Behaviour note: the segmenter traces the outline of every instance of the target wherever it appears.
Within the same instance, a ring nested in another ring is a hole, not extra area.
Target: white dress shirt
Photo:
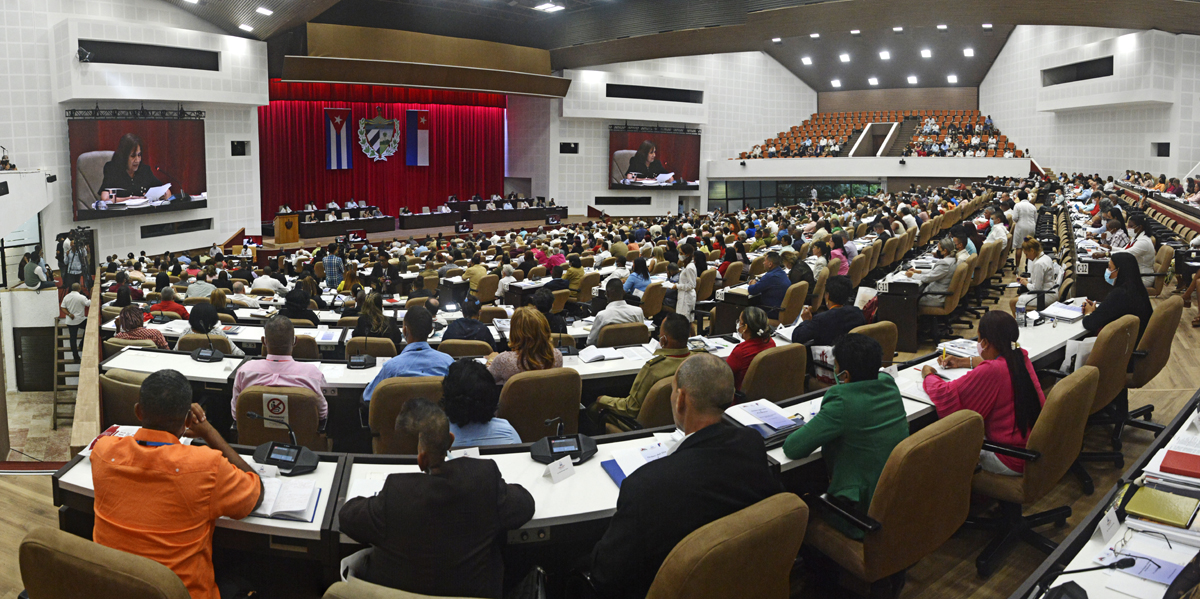
[[[644,312],[640,307],[630,306],[623,300],[616,300],[608,303],[605,309],[597,314],[587,339],[587,345],[592,347],[596,344],[600,332],[603,327],[609,325],[628,323],[640,323],[645,321]]]

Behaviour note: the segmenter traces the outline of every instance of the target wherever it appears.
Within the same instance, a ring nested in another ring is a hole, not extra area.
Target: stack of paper
[[[1041,316],[1046,317],[1050,317],[1067,322],[1074,322],[1083,318],[1082,307],[1059,302],[1056,302],[1041,311]]]
[[[612,459],[601,462],[601,465],[613,481],[620,487],[624,479],[641,467],[650,462],[667,456],[670,451],[669,447],[658,441],[645,447],[617,450],[612,453]]]
[[[604,348],[590,346],[579,351],[579,357],[583,363],[589,363],[610,360],[618,360],[625,357],[618,349],[610,347]]]
[[[972,357],[979,356],[978,344],[975,340],[958,339],[939,343],[937,346],[937,351],[945,350],[947,354],[959,357]]]
[[[756,401],[735,405],[727,409],[725,413],[739,423],[760,433],[765,439],[781,433],[787,433],[803,425],[805,420],[802,415],[790,416],[770,400],[761,399]]]
[[[263,496],[260,506],[250,514],[266,518],[310,522],[314,520],[317,505],[321,491],[314,480],[298,479],[288,479],[260,477],[263,487]]]

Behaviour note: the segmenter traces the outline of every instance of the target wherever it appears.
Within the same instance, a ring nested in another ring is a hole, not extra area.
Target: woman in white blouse
[[[690,243],[686,243],[680,247],[681,260],[685,265],[680,272],[679,281],[675,287],[678,294],[675,308],[675,312],[686,317],[691,322],[696,302],[696,291],[698,275],[694,259],[696,248]]]
[[[1029,278],[1021,277],[1017,281],[1029,291],[1010,300],[1010,309],[1015,315],[1015,307],[1020,306],[1028,307],[1031,305],[1036,309],[1039,294],[1032,292],[1039,291],[1044,291],[1044,305],[1048,306],[1057,300],[1057,283],[1058,271],[1055,267],[1052,259],[1043,252],[1043,248],[1038,240],[1030,237],[1021,245],[1020,250],[1026,257],[1029,274]]]
[[[999,241],[1007,246],[1008,238],[1007,219],[1003,212],[997,211],[992,214],[993,223],[992,227],[984,242]]]

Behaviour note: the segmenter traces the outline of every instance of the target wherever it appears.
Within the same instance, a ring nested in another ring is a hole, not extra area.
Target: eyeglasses
[[[1127,529],[1123,539],[1115,544],[1112,549],[1114,555],[1122,557],[1127,557],[1136,560],[1144,560],[1155,567],[1156,571],[1162,566],[1150,558],[1142,555],[1136,555],[1124,552],[1123,550],[1136,532],[1132,529]],[[1162,537],[1167,544],[1169,549],[1173,549],[1169,539],[1165,534],[1151,531],[1136,531],[1142,534],[1159,536]]]

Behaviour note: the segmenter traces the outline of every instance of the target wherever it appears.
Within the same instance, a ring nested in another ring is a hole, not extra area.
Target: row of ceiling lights
[[[941,23],[936,26],[939,31],[947,31],[949,26]],[[900,26],[892,28],[893,32],[899,34],[904,32],[904,27]],[[985,23],[980,26],[985,30],[992,30],[994,26],[990,23]],[[857,36],[861,35],[861,30],[856,29],[849,31],[851,35]],[[810,38],[815,39],[820,39],[820,33],[815,32],[810,34]],[[775,43],[781,43],[783,38],[776,37],[770,40]]]
[[[271,16],[273,13],[273,11],[267,8],[259,6],[256,10],[257,13],[266,16]],[[239,25],[239,29],[249,32],[253,31],[253,27],[250,25],[244,23]],[[200,1],[198,0],[184,0],[189,3],[196,4]]]
[[[918,78],[914,75],[907,76],[907,81],[910,85],[914,85],[918,84]],[[958,81],[957,75],[951,74],[947,76],[947,82],[951,84],[956,84]],[[876,86],[880,83],[877,77],[870,77],[868,80],[868,84],[872,86]],[[839,88],[842,86],[840,79],[833,79],[831,82],[831,86],[835,88]]]
[[[883,49],[879,54],[881,60],[890,60],[891,56],[889,51]],[[813,63],[811,56],[803,56],[800,61],[806,66],[811,66]],[[929,49],[922,49],[920,53],[923,58],[932,58],[932,51]],[[850,55],[846,53],[839,54],[840,61],[846,63],[851,61]],[[974,57],[974,52],[973,48],[964,48],[963,53],[965,57]]]

